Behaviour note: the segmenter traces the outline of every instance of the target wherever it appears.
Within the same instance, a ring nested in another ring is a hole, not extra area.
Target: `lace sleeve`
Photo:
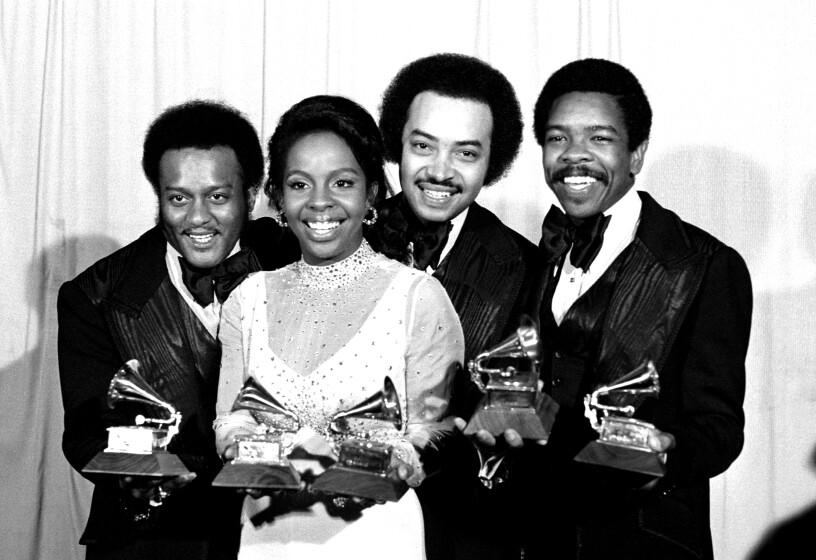
[[[219,455],[232,443],[235,435],[253,432],[257,424],[246,411],[231,412],[231,408],[237,394],[244,382],[244,352],[241,319],[242,314],[241,299],[242,288],[246,286],[246,281],[234,291],[223,305],[218,336],[222,351],[216,407],[216,418],[214,422],[216,445]]]
[[[406,381],[408,396],[408,422],[407,439],[419,449],[424,449],[429,445],[433,446],[441,433],[449,431],[450,427],[439,423],[447,411],[453,376],[464,358],[464,337],[458,317],[444,289],[436,279],[426,275],[416,286],[409,304],[411,308],[408,326],[408,352],[406,358]]]

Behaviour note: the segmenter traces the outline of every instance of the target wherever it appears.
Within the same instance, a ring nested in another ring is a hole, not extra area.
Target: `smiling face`
[[[307,134],[295,142],[288,152],[283,177],[283,189],[282,208],[291,229],[298,239],[304,260],[311,265],[326,265],[335,263],[347,257],[359,248],[363,238],[362,221],[368,208],[367,179],[352,151],[343,139],[332,132],[322,131]]]
[[[634,184],[634,176],[641,170],[647,145],[646,140],[631,153],[627,147],[628,136],[621,111],[615,99],[611,95],[595,92],[571,92],[556,99],[551,107],[542,145],[543,163],[546,181],[555,194],[567,214],[572,217],[585,218],[605,211],[621,198]]]
[[[159,206],[160,218],[167,240],[192,266],[210,268],[219,264],[229,255],[239,238],[253,200],[245,200],[240,164],[232,148],[219,146],[211,149],[186,148],[165,151],[159,162]]]
[[[420,220],[427,222],[445,222],[460,214],[474,201],[482,188],[490,157],[490,144],[493,125],[492,114],[488,105],[477,101],[447,97],[427,90],[417,95],[411,103],[402,137],[402,153],[400,165],[400,182],[407,201]]]

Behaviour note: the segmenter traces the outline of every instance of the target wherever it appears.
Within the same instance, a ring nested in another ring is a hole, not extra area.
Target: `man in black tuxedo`
[[[518,100],[511,85],[501,73],[476,57],[448,53],[429,56],[412,62],[400,70],[383,95],[380,120],[388,160],[398,163],[402,192],[378,205],[379,218],[368,236],[373,248],[434,275],[443,284],[459,316],[465,337],[466,360],[493,346],[518,327],[519,315],[525,308],[537,279],[535,246],[475,201],[482,187],[494,183],[506,173],[519,151],[523,127]],[[475,477],[480,465],[474,448],[462,435],[457,435],[443,454],[441,473],[428,479],[418,490],[425,514],[428,558],[503,558],[509,544],[495,529],[502,515]],[[468,418],[478,398],[477,392],[464,374],[455,382],[450,412]]]
[[[527,558],[636,559],[712,558],[709,518],[709,479],[725,471],[740,453],[743,444],[745,364],[751,322],[752,294],[748,269],[736,251],[660,206],[650,195],[634,190],[635,177],[643,166],[653,113],[639,81],[626,68],[607,60],[587,59],[569,63],[549,77],[535,105],[535,136],[542,149],[545,178],[558,200],[544,221],[540,252],[544,264],[540,320],[543,340],[542,377],[560,409],[547,446],[524,445],[513,458],[510,478],[520,501],[542,505],[525,530]],[[583,397],[599,385],[614,383],[645,360],[653,360],[659,374],[660,396],[645,400],[634,415],[656,426],[648,435],[648,445],[665,463],[663,478],[646,478],[621,469],[576,462],[573,457],[597,435],[584,416]],[[521,443],[509,433],[508,442]]]
[[[169,108],[151,124],[144,142],[142,166],[159,200],[158,224],[132,243],[101,260],[61,287],[58,299],[60,377],[65,415],[63,450],[71,465],[79,471],[106,446],[108,426],[133,424],[133,411],[126,406],[109,409],[105,398],[112,376],[127,360],[136,359],[141,363],[141,374],[157,393],[182,414],[180,429],[167,450],[179,456],[191,474],[168,479],[95,475],[87,477],[95,484],[90,516],[80,543],[86,544],[87,558],[232,558],[237,554],[241,497],[233,492],[211,488],[210,483],[220,467],[212,430],[220,357],[217,334],[221,305],[229,292],[251,271],[281,266],[297,258],[283,232],[268,217],[249,224],[248,218],[263,171],[263,156],[256,131],[245,117],[228,105],[207,101],[193,101]]]

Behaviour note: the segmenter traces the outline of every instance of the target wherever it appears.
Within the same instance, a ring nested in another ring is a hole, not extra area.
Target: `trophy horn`
[[[257,420],[277,427],[278,422],[273,417],[282,416],[290,421],[286,423],[286,429],[298,430],[300,421],[296,414],[288,410],[253,377],[249,377],[236,397],[231,410],[234,411],[243,409],[250,411]]]
[[[599,402],[600,398],[606,396],[615,401],[616,395],[620,401],[623,395],[634,395],[636,400],[645,397],[659,394],[660,390],[659,377],[654,363],[650,360],[645,360],[642,364],[626,374],[614,383],[600,386],[593,391],[590,397],[589,406],[604,411],[617,411],[629,416],[633,415],[636,408],[634,404],[628,404],[621,406],[604,405]]]
[[[527,315],[521,315],[520,324],[515,333],[511,335],[494,347],[479,354],[468,363],[468,368],[471,372],[472,379],[482,391],[486,390],[481,376],[490,374],[511,376],[515,371],[513,367],[503,368],[489,368],[484,365],[488,360],[496,358],[526,358],[534,361],[538,360],[540,353],[540,339],[537,327],[532,319]]]
[[[659,377],[653,362],[650,360],[646,360],[642,364],[626,374],[614,383],[609,385],[604,385],[597,388],[595,392],[600,396],[602,395],[618,393],[651,395],[658,394],[660,390]]]
[[[372,395],[360,403],[349,409],[336,413],[332,418],[330,428],[336,432],[346,431],[336,425],[338,421],[350,418],[361,418],[385,421],[394,425],[397,430],[401,430],[403,425],[402,415],[398,396],[393,381],[387,375],[384,380],[384,385],[382,390]]]
[[[145,403],[162,409],[168,412],[170,416],[169,420],[154,419],[153,421],[160,423],[171,422],[177,413],[176,409],[159,395],[140,374],[140,362],[134,358],[126,362],[114,375],[110,382],[107,394],[107,406],[112,409],[119,402],[124,401]]]

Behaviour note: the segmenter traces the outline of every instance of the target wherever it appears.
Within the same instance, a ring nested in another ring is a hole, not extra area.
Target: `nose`
[[[430,178],[439,183],[443,182],[452,178],[453,172],[453,168],[450,162],[450,155],[440,150],[435,156],[428,166],[428,174]]]
[[[565,149],[562,153],[560,159],[567,163],[574,164],[588,161],[591,159],[591,155],[583,142],[574,140],[569,142]]]
[[[334,204],[329,190],[326,186],[318,185],[311,189],[308,204],[311,209],[318,210],[323,210],[332,207]]]
[[[206,201],[197,199],[193,201],[188,214],[188,219],[192,226],[197,226],[204,225],[212,219],[212,215]]]

